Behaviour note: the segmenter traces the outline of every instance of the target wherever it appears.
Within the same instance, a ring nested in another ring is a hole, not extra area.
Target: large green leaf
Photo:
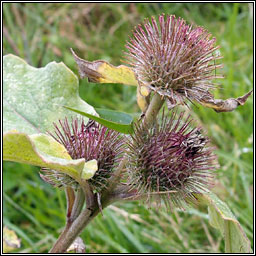
[[[207,205],[209,214],[210,222],[211,225],[219,230],[223,236],[225,241],[225,253],[248,253],[252,252],[251,249],[250,242],[242,228],[240,224],[235,217],[227,205],[227,204],[220,200],[216,195],[211,192],[203,194],[197,195],[198,199]]]
[[[76,116],[62,106],[65,105],[76,108],[81,108],[89,114],[97,115],[93,107],[89,105],[80,98],[78,93],[79,85],[77,76],[62,63],[51,62],[46,66],[42,68],[35,68],[27,64],[25,61],[18,57],[10,54],[3,57],[3,63],[3,128],[5,132],[15,129],[15,130],[29,134],[44,132],[53,128],[52,124],[58,120],[67,117]]]
[[[84,177],[92,177],[92,171],[86,167],[84,159],[72,160],[63,146],[49,136],[43,133],[53,130],[53,123],[61,119],[80,116],[71,112],[62,106],[66,105],[77,108],[82,108],[90,114],[97,115],[93,107],[89,105],[80,98],[78,92],[79,86],[78,79],[71,70],[62,63],[53,62],[42,68],[36,68],[32,67],[19,57],[12,55],[5,55],[3,63],[3,125],[4,131],[3,146],[3,158],[6,160],[29,164],[59,170],[75,178],[81,175]],[[84,117],[85,123],[89,119]]]
[[[96,108],[97,113],[99,116],[92,115],[82,110],[77,109],[66,106],[66,108],[70,110],[80,114],[98,122],[99,123],[109,128],[125,134],[131,134],[133,131],[132,127],[132,123],[133,119],[131,115],[122,112],[104,109],[98,109]]]

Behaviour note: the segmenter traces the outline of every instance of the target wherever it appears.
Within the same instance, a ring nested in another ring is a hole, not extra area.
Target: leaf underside
[[[210,192],[205,194],[195,195],[199,200],[208,206],[208,210],[209,214],[210,222],[211,225],[219,230],[224,238],[225,244],[225,253],[248,253],[252,252],[251,248],[250,241],[247,237],[240,224],[235,217],[227,205],[227,204],[221,201],[214,193]]]

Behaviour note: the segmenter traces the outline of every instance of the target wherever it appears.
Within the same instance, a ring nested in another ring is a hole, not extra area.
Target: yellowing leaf
[[[77,56],[71,48],[71,50],[73,55],[78,66],[80,77],[83,78],[88,77],[89,82],[102,83],[121,83],[121,84],[137,86],[137,103],[140,109],[144,112],[146,111],[148,104],[149,97],[150,91],[147,86],[138,86],[138,82],[136,78],[135,74],[132,69],[124,65],[119,65],[121,66],[116,67],[105,61],[99,60],[91,62],[82,59]]]
[[[19,240],[16,234],[13,230],[11,230],[6,227],[4,227],[3,232],[3,253],[8,253],[18,248],[20,248],[20,238]]]
[[[24,133],[14,132],[9,132],[4,134],[3,139],[3,159],[8,161],[12,161],[29,164],[42,167],[46,167],[66,174],[70,176],[75,180],[79,180],[82,174],[85,179],[92,177],[94,169],[92,165],[86,166],[85,159],[72,159],[66,150],[64,146],[60,144],[51,137],[47,135],[43,134],[35,134],[30,136]]]
[[[230,112],[236,109],[238,106],[243,105],[244,105],[248,98],[252,93],[253,92],[252,90],[243,96],[236,98],[230,98],[225,100],[219,99],[214,99],[214,97],[210,94],[206,95],[208,96],[203,98],[199,101],[203,106],[214,109],[217,112]]]
[[[131,68],[128,67],[124,65],[119,65],[121,66],[116,67],[105,61],[101,60],[90,62],[82,59],[77,56],[71,48],[71,50],[73,55],[78,66],[79,70],[80,77],[83,78],[88,77],[88,80],[92,82],[99,83],[119,83],[121,84],[137,86],[138,84],[134,73]]]
[[[150,89],[146,86],[141,86],[140,89],[141,95],[145,96],[145,97],[149,95],[150,93]]]
[[[140,88],[142,88],[138,86],[137,89],[137,103],[142,112],[145,113],[149,104],[149,95],[147,96],[145,96],[142,94]],[[144,85],[143,87],[145,87]]]
[[[82,170],[81,177],[82,179],[86,179],[87,180],[93,177],[95,173],[98,169],[97,160],[93,159],[93,160],[86,162],[84,165],[83,172]]]
[[[46,153],[54,157],[59,157],[69,160],[73,159],[70,156],[64,146],[60,144],[55,140],[51,137],[45,134],[34,134],[29,136],[32,140],[36,147],[40,152],[48,152]]]

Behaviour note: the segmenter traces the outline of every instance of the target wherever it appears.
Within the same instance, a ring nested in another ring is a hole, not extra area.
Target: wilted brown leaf
[[[119,65],[121,66],[116,67],[105,61],[101,60],[90,62],[82,59],[77,56],[71,48],[71,51],[74,57],[79,69],[79,73],[81,78],[89,77],[88,78],[89,82],[102,83],[119,83],[121,84],[137,86],[138,85],[134,72],[128,67],[124,65]]]
[[[208,107],[213,109],[217,112],[229,112],[235,110],[238,106],[243,105],[244,105],[249,96],[252,94],[253,90],[251,90],[251,91],[244,95],[235,99],[236,98],[231,98],[224,100],[218,99],[214,99],[212,95],[207,95],[207,97],[203,98],[200,102],[203,106]]]
[[[4,227],[3,232],[3,252],[6,253],[10,252],[18,248],[20,248],[20,245],[21,243],[16,234],[13,230],[11,230],[6,227]]]

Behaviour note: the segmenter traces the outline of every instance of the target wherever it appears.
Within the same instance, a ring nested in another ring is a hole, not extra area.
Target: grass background
[[[217,39],[223,59],[224,67],[221,72],[226,77],[220,81],[222,89],[215,90],[215,96],[222,99],[241,96],[253,88],[253,5],[245,3],[130,3],[119,4],[107,3],[45,3],[26,3],[16,4],[3,3],[3,40],[4,54],[13,53],[23,58],[30,64],[36,67],[41,67],[52,61],[63,62],[77,74],[77,67],[69,50],[70,46],[83,58],[89,60],[104,59],[115,65],[119,65],[125,49],[124,45],[134,26],[147,17],[164,13],[180,16],[190,23],[206,27]],[[175,209],[171,214],[154,208],[149,209],[141,203],[116,204],[104,210],[104,216],[98,216],[82,234],[88,252],[95,253],[146,253],[204,253],[224,252],[224,243],[219,232],[210,226],[206,209],[196,208],[185,213]],[[228,204],[244,229],[249,239],[253,242],[253,102],[252,96],[245,105],[230,113],[218,113],[200,106],[191,106],[195,116],[209,132],[209,136],[217,148],[220,166],[217,172],[216,185],[214,189],[218,196]],[[3,168],[3,190],[4,194],[3,223],[15,231],[22,241],[22,246],[17,252],[43,253],[49,250],[65,223],[65,199],[64,192],[53,188],[40,179],[37,167],[9,162],[5,162]],[[136,103],[136,88],[119,85],[100,85],[89,83],[85,80],[80,80],[80,96],[91,105],[138,114],[139,110]]]

